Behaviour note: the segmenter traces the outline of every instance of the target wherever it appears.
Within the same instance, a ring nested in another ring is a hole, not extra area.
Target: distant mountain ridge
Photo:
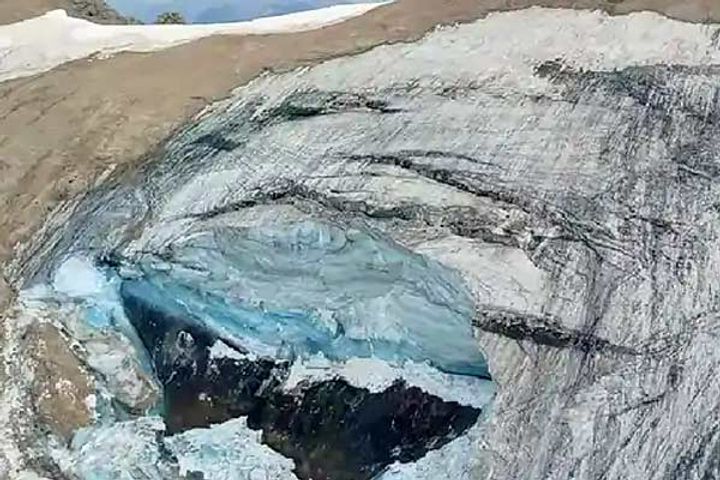
[[[103,0],[26,0],[19,5],[15,2],[0,2],[0,24],[6,24],[15,22],[39,15],[55,9],[65,9],[69,15],[104,24],[123,24],[130,23],[130,19],[122,15]]]
[[[119,11],[145,22],[154,22],[159,14],[170,11],[175,11],[181,13],[189,23],[213,23],[242,21],[260,17],[279,15],[320,8],[338,4],[367,3],[363,0],[258,0],[254,1],[230,0],[208,0],[200,3],[194,0],[171,0],[159,1],[137,0],[111,0],[110,4]]]
[[[99,23],[117,24],[128,23],[128,19],[110,6],[103,0],[69,0],[70,7],[66,9],[71,16],[75,16],[90,20]]]

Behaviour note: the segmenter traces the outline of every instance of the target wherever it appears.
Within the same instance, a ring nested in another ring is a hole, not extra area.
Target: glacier
[[[468,470],[457,458],[470,444],[481,422],[477,416],[491,401],[494,391],[483,355],[472,338],[472,301],[467,287],[455,272],[370,231],[318,219],[275,221],[239,227],[213,227],[168,241],[161,250],[126,258],[116,255],[84,256],[76,252],[60,261],[47,282],[28,289],[22,295],[27,306],[74,305],[86,325],[65,324],[75,331],[121,332],[134,350],[135,362],[161,386],[165,400],[146,412],[165,416],[161,430],[153,421],[127,422],[125,413],[105,406],[101,424],[78,433],[70,450],[57,457],[66,470],[85,478],[136,478],[125,462],[132,461],[142,474],[166,478],[171,471],[202,472],[205,478],[227,478],[221,473],[236,468],[233,478],[295,478],[292,460],[270,450],[258,431],[286,427],[272,423],[273,407],[286,414],[285,398],[307,403],[330,401],[337,393],[355,405],[340,415],[340,424],[358,422],[351,435],[333,426],[319,426],[341,452],[343,439],[368,427],[368,438],[385,428],[381,419],[365,424],[362,416],[379,415],[388,407],[388,425],[400,425],[404,402],[433,405],[410,415],[437,417],[450,429],[429,441],[429,449],[453,454],[455,469]],[[400,445],[367,457],[367,468],[354,463],[312,468],[327,468],[349,478],[401,478],[408,459],[422,459],[424,453],[404,453]],[[106,350],[91,363],[94,369],[120,379],[119,357]],[[110,392],[120,399],[141,397],[140,389],[109,384]],[[128,457],[117,463],[100,462],[104,448],[126,450]],[[443,453],[422,469],[432,473],[443,467]],[[240,392],[235,385],[253,389],[250,397]],[[176,456],[160,459],[167,446]],[[298,418],[307,423],[309,417],[300,410]],[[417,424],[413,438],[426,428]],[[208,407],[207,402],[234,407]],[[271,446],[290,453],[281,443]],[[173,445],[185,450],[183,454],[173,451]],[[422,478],[413,470],[409,477]]]
[[[176,478],[201,473],[204,480],[296,480],[293,462],[262,444],[259,433],[248,428],[246,420],[241,418],[208,428],[190,430],[182,434],[165,438],[163,434],[165,428],[161,417],[148,417],[140,419],[95,427],[79,432],[71,453],[56,451],[57,462],[66,470],[88,480],[133,480],[139,478]],[[483,471],[482,459],[466,457],[473,448],[472,443],[482,435],[482,427],[478,425],[469,431],[467,435],[431,453],[425,458],[413,464],[393,464],[373,480],[435,480],[439,478],[451,478],[455,480],[473,480]]]
[[[250,400],[241,416],[224,410],[219,425],[242,418],[281,439],[297,417],[295,406],[334,394],[371,403],[415,399],[468,415],[467,406],[480,422],[443,437],[444,445],[406,462],[387,457],[371,464],[385,475],[410,476],[442,467],[474,478],[633,479],[717,478],[718,425],[717,382],[718,201],[718,28],[676,22],[648,13],[614,17],[597,12],[532,9],[490,16],[473,24],[438,30],[417,43],[384,46],[365,53],[290,72],[263,76],[210,108],[157,149],[140,170],[124,172],[65,209],[47,225],[15,272],[34,293],[100,312],[88,321],[91,328],[133,330],[161,319],[165,325],[135,340],[136,350],[144,352],[149,339],[167,338],[146,362],[179,367],[200,393],[228,390],[217,375],[199,378],[196,373],[253,371]],[[72,255],[84,256],[111,286],[118,309],[102,302],[105,289],[66,287],[59,271]],[[455,392],[442,399],[442,385],[468,381],[490,384],[484,408]],[[441,336],[410,314],[420,310],[443,322]],[[254,393],[271,385],[270,410],[256,407]],[[210,409],[204,400],[188,395],[178,411],[189,405]],[[433,371],[434,387],[414,369],[417,364]],[[131,297],[146,317],[126,315]],[[343,295],[351,286],[359,297],[356,306]],[[373,280],[369,285],[354,283],[359,271]],[[382,295],[390,283],[399,301]],[[275,445],[286,453],[303,443]],[[183,424],[175,437],[200,427]],[[368,375],[358,374],[358,366],[374,365]],[[396,315],[375,315],[380,304]]]
[[[473,338],[471,322],[472,301],[460,278],[441,265],[355,229],[345,231],[330,224],[306,221],[295,224],[244,229],[218,228],[166,245],[166,249],[149,258],[142,257],[134,264],[141,273],[140,277],[124,280],[121,289],[123,294],[141,296],[169,309],[180,309],[256,354],[277,357],[281,349],[292,358],[322,353],[330,359],[339,361],[360,357],[373,357],[398,362],[405,360],[426,361],[448,373],[488,377],[487,366]]]

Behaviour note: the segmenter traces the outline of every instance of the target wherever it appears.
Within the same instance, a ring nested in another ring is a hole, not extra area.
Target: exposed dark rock
[[[392,106],[387,100],[370,97],[360,93],[336,91],[331,92],[316,90],[294,92],[279,105],[260,117],[260,123],[273,123],[279,121],[290,121],[315,116],[354,111],[362,111],[378,113],[397,113],[403,110]]]
[[[107,24],[116,24],[137,23],[137,21],[123,16],[110,6],[103,0],[72,0],[71,6],[68,12],[69,15],[89,20],[96,23]]]
[[[412,462],[462,434],[477,421],[481,410],[441,399],[400,382],[379,393],[352,386],[343,380],[333,380],[306,386],[300,392],[286,393],[280,388],[280,381],[287,369],[286,363],[265,359],[252,360],[210,356],[210,348],[220,337],[182,314],[154,304],[143,296],[149,286],[138,281],[125,281],[120,289],[125,310],[150,355],[156,373],[164,389],[164,418],[170,434],[197,427],[204,427],[249,414],[248,426],[263,431],[263,442],[296,462],[298,475],[304,479],[327,480],[364,480],[372,478],[392,462]]]
[[[126,312],[151,357],[154,369],[163,387],[164,413],[169,433],[179,432],[190,428],[205,426],[248,414],[254,408],[261,390],[277,385],[278,379],[286,372],[287,364],[261,359],[254,361],[228,357],[211,358],[210,349],[220,337],[186,317],[171,313],[146,301],[141,295],[142,283],[124,282],[121,292]]]
[[[462,406],[455,402],[448,402],[400,382],[379,393],[371,393],[366,389],[354,387],[341,380],[313,384],[298,396],[276,392],[249,416],[248,426],[263,430],[263,441],[279,452],[295,460],[297,475],[303,479],[326,480],[364,480],[372,478],[393,462],[411,462],[423,457],[428,451],[439,448],[464,432],[477,421],[480,411],[472,407]]]
[[[231,151],[239,147],[239,143],[223,136],[221,132],[212,132],[197,139],[193,144],[200,145],[204,145],[217,150],[227,151]]]
[[[589,333],[563,327],[561,323],[551,318],[518,312],[507,309],[487,308],[478,311],[474,320],[474,325],[481,330],[497,334],[520,341],[530,341],[537,344],[557,348],[571,348],[588,352],[593,351],[606,351],[618,355],[637,355],[641,353],[632,348],[610,343],[606,340]]]

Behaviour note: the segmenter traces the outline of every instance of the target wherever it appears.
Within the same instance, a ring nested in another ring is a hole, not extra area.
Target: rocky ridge
[[[103,0],[27,0],[23,2],[4,1],[0,6],[0,24],[8,24],[43,14],[50,10],[63,9],[71,16],[102,24],[122,24],[131,23],[132,20],[125,17],[112,8]]]

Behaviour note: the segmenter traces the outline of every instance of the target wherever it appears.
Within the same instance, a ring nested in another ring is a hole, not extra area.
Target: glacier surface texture
[[[24,309],[56,320],[90,352],[94,371],[103,373],[96,401],[97,422],[76,434],[70,446],[53,446],[52,455],[60,468],[84,478],[201,478],[428,479],[699,479],[720,477],[718,311],[720,299],[720,206],[718,199],[720,116],[718,27],[686,24],[648,13],[611,17],[599,12],[531,9],[491,15],[472,24],[440,29],[417,43],[391,45],[291,72],[262,76],[206,111],[157,150],[141,170],[120,175],[57,215],[36,240],[33,257],[18,259],[17,276],[25,280]],[[102,334],[134,359],[120,382],[106,351],[88,340]],[[103,462],[110,450],[124,454]]]

